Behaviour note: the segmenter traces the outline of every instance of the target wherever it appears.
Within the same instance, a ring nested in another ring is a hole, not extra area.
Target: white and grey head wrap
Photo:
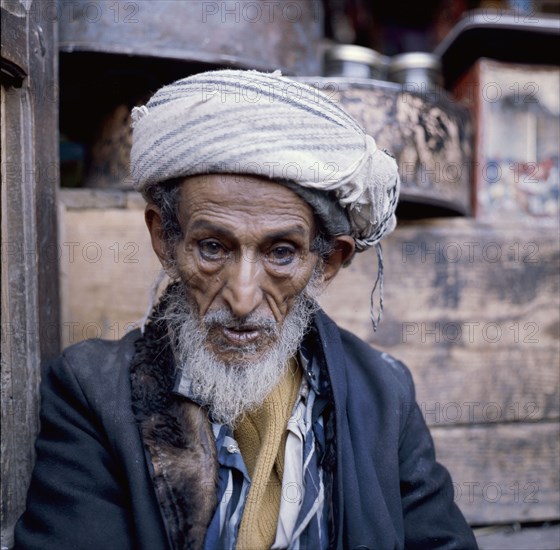
[[[268,74],[255,71],[221,70],[197,74],[175,82],[158,90],[146,105],[132,109],[133,133],[131,155],[131,173],[136,188],[142,192],[148,187],[174,178],[213,173],[246,174],[264,176],[288,186],[311,206],[329,235],[347,234],[353,236],[358,252],[377,244],[379,264],[378,280],[380,288],[380,310],[375,321],[372,290],[372,319],[375,329],[383,307],[383,269],[380,239],[396,227],[395,211],[399,194],[400,180],[394,158],[378,148],[373,137],[367,135],[355,120],[333,101],[317,89],[282,76],[279,72]]]
[[[310,204],[330,234],[351,234],[355,240],[357,250],[361,251],[375,244],[396,226],[395,211],[400,183],[395,160],[377,147],[374,139],[365,133],[355,120],[333,101],[317,89],[282,76],[278,72],[270,74],[239,70],[220,70],[193,75],[160,89],[145,106],[134,108],[132,115],[134,123],[131,163],[132,177],[138,190],[176,177],[213,173],[237,173],[261,175],[286,184]]]

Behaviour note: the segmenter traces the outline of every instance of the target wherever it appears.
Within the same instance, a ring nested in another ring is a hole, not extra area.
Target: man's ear
[[[353,238],[348,235],[340,235],[335,237],[334,238],[334,249],[331,253],[328,258],[324,260],[324,282],[328,284],[336,275],[340,269],[352,259],[355,251],[355,243]]]
[[[172,262],[172,253],[163,235],[162,220],[160,209],[155,204],[147,204],[145,210],[145,221],[150,233],[152,248],[158,257],[163,268],[167,271],[171,268]]]

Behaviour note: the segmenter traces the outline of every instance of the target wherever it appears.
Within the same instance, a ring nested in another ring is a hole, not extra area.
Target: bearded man
[[[399,183],[396,164],[342,109],[316,90],[278,75],[247,71],[217,71],[192,76],[160,89],[146,106],[133,110],[132,176],[147,201],[145,215],[154,250],[171,281],[143,328],[116,342],[93,340],[72,346],[46,370],[42,384],[42,427],[37,443],[37,458],[26,509],[15,530],[19,549],[208,549],[477,548],[472,533],[453,501],[453,487],[447,471],[435,461],[432,440],[414,399],[413,381],[405,366],[337,327],[317,306],[316,296],[357,253],[376,245],[394,226]]]

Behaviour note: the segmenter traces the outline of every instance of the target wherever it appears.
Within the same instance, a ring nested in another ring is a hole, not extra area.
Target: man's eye
[[[292,262],[294,258],[295,254],[295,250],[293,248],[286,246],[279,246],[272,249],[268,254],[269,259],[274,263],[280,265],[286,265]]]
[[[227,256],[227,252],[221,243],[213,240],[204,240],[198,242],[198,247],[202,257],[207,260],[222,260]]]

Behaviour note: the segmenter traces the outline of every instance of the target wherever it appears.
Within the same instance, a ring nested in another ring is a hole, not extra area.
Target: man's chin
[[[255,346],[236,346],[230,344],[222,346],[210,345],[208,348],[217,360],[226,365],[230,365],[233,367],[241,367],[255,363],[263,359],[270,350],[271,346],[267,345],[257,347]]]

